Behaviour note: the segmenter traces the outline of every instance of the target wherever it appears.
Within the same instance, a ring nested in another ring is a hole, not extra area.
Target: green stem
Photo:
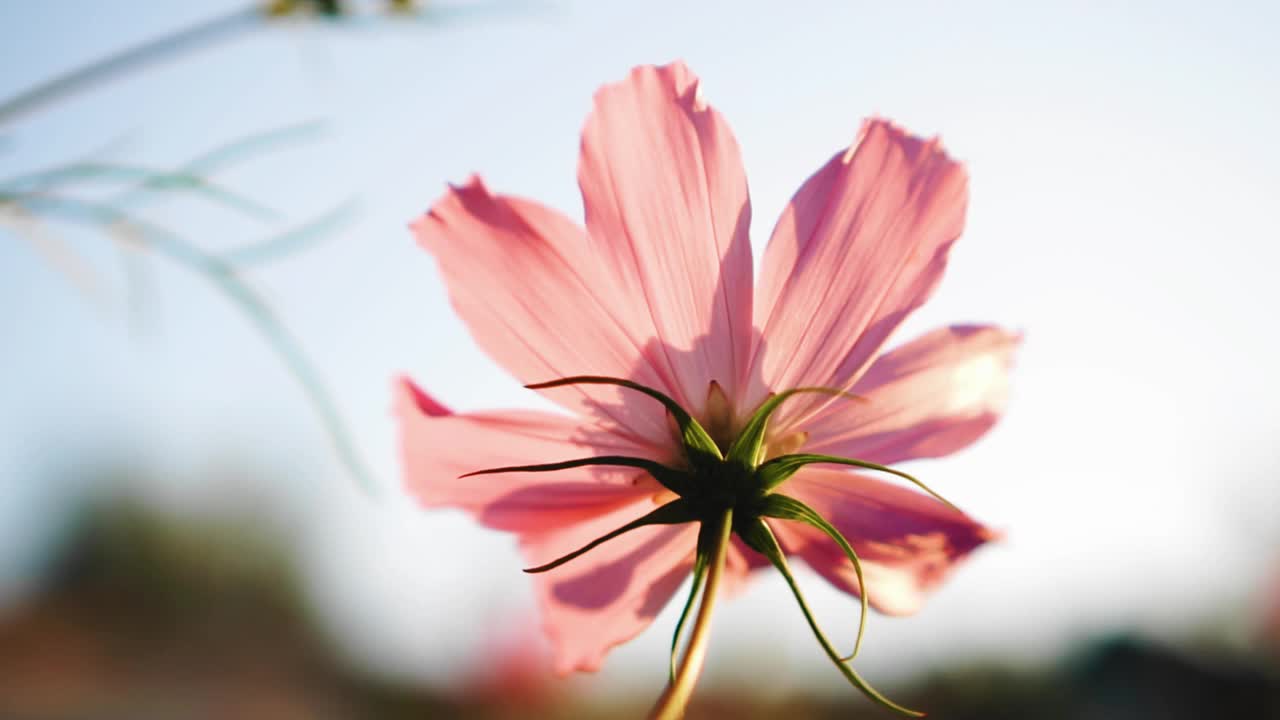
[[[711,551],[710,566],[698,611],[687,648],[675,676],[655,705],[649,716],[650,720],[678,720],[683,717],[705,659],[707,644],[710,634],[711,618],[724,572],[732,533],[733,509],[727,509],[721,517]]]
[[[671,648],[669,656],[669,683],[673,683],[676,676],[679,657],[680,642],[685,624],[703,586],[707,570],[708,559],[703,549],[699,547],[695,559],[690,590],[673,635]]]

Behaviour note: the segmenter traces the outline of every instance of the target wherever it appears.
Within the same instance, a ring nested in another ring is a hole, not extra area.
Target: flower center
[[[718,516],[728,509],[747,510],[749,504],[763,494],[755,470],[738,461],[721,459],[709,461],[692,470],[688,491],[682,497],[692,506],[699,517],[706,518]]]

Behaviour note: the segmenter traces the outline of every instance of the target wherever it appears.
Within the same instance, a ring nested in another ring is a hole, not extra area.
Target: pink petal
[[[801,187],[781,217],[766,250],[755,315],[761,323],[763,339],[756,349],[751,376],[756,383],[749,399],[757,402],[766,391],[809,385],[849,387],[895,327],[926,299],[943,274],[948,249],[962,230],[967,199],[966,172],[945,154],[936,140],[925,142],[880,119],[865,123],[856,147],[836,155]],[[796,402],[787,414],[795,417],[804,402]]]
[[[530,383],[583,374],[623,377],[664,390],[668,385],[643,355],[652,338],[652,327],[631,322],[633,299],[622,296],[608,273],[596,262],[583,231],[563,216],[531,201],[490,194],[478,178],[472,178],[466,185],[451,188],[413,228],[420,245],[435,256],[457,312],[467,324],[478,344],[520,381]],[[581,386],[544,391],[549,397],[580,413],[607,418],[653,443],[669,445],[670,435],[661,406],[642,396],[610,386]]]
[[[598,547],[556,569],[536,575],[536,592],[543,612],[544,626],[555,647],[555,672],[597,671],[609,649],[643,633],[690,576],[698,530],[695,524],[675,526],[651,526],[635,530]],[[522,546],[531,566],[554,560],[652,510],[656,505],[643,501],[572,528],[523,535]],[[730,597],[744,590],[749,570],[761,564],[748,556],[765,560],[735,540],[727,559],[721,597]]]
[[[919,609],[926,593],[942,582],[953,567],[969,553],[995,536],[989,529],[924,494],[856,473],[807,467],[787,482],[780,491],[810,505],[841,531],[860,556],[870,593],[867,600],[879,611],[891,614],[911,614]],[[853,568],[839,547],[820,531],[796,522],[770,521],[788,552],[797,554],[836,587],[856,595],[859,591]]]
[[[992,326],[954,326],[936,330],[878,358],[852,389],[866,402],[833,401],[803,426],[809,437],[804,451],[858,458],[889,465],[914,458],[940,457],[963,449],[987,432],[1002,414],[1008,393],[1009,373],[1020,336]]]
[[[535,576],[535,586],[547,632],[555,648],[555,669],[557,673],[597,670],[609,649],[634,637],[647,628],[690,574],[698,530],[694,523],[674,526],[647,526],[618,537],[557,568]],[[652,501],[644,500],[574,526],[523,535],[521,543],[530,564],[541,564],[560,557],[654,509]]]
[[[604,454],[621,454],[653,457],[626,439],[557,415],[524,411],[454,415],[407,379],[397,383],[397,404],[408,487],[424,505],[456,507],[469,511],[487,526],[516,532],[531,566],[552,561],[647,513],[671,497],[646,474],[627,469],[583,468],[547,473],[516,473],[458,479],[460,474],[489,467],[550,462]],[[557,672],[597,669],[609,649],[637,635],[648,625],[690,574],[697,531],[695,524],[640,528],[605,544],[559,568],[534,576],[545,625],[555,647]],[[752,565],[746,549],[735,543],[728,560],[725,589],[730,595],[741,588]]]
[[[600,89],[583,132],[579,174],[589,234],[626,296],[642,307],[639,316],[649,322],[661,344],[658,361],[675,386],[674,398],[696,414],[702,414],[710,381],[716,380],[730,397],[737,397],[749,352],[752,323],[752,259],[749,241],[750,204],[737,143],[723,118],[700,99],[697,78],[680,62],[664,67],[637,67],[623,82]]]
[[[409,487],[424,504],[458,507],[471,511],[485,525],[516,532],[530,565],[542,564],[562,556],[654,509],[660,486],[642,473],[585,468],[548,473],[518,473],[457,479],[460,474],[485,467],[546,462],[603,454],[642,454],[625,440],[584,427],[570,419],[544,413],[516,412],[434,416],[427,414],[440,406],[408,381],[401,381],[397,395]],[[553,643],[557,673],[597,669],[608,650],[643,631],[689,575],[697,532],[696,525],[645,527],[615,539],[557,569],[534,576],[535,587],[543,612],[544,626]],[[745,574],[745,564],[737,553],[730,583]]]
[[[503,466],[546,463],[607,454],[620,454],[649,457],[647,448],[632,444],[629,440],[562,416],[530,411],[512,411],[432,416],[431,411],[441,407],[408,380],[398,382],[397,409],[401,426],[401,442],[408,488],[424,505],[462,508],[475,515],[482,524],[505,530],[530,532],[579,523],[653,496],[663,489],[646,474],[627,468],[582,468],[546,473],[517,473],[459,478],[467,472]]]

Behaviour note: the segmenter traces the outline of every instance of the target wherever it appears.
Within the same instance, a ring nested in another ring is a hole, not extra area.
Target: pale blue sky
[[[620,78],[631,65],[684,58],[703,79],[705,97],[726,115],[742,146],[752,194],[757,252],[790,193],[872,114],[883,114],[922,134],[937,134],[972,173],[970,220],[940,291],[897,337],[954,321],[994,321],[1027,331],[1007,420],[973,450],[915,468],[973,514],[1009,531],[1007,542],[980,552],[916,618],[872,620],[863,662],[868,677],[888,677],[970,652],[1045,658],[1088,633],[1130,626],[1175,641],[1218,613],[1247,610],[1268,569],[1280,564],[1276,438],[1280,433],[1280,347],[1275,336],[1280,103],[1277,5],[1240,3],[1216,10],[1199,3],[542,3],[409,25],[365,19],[351,25],[281,24],[149,70],[0,128],[0,177],[82,157],[114,143],[112,158],[167,165],[247,134],[304,120],[323,120],[325,135],[239,165],[219,177],[300,221],[357,195],[361,215],[328,243],[251,275],[316,360],[384,490],[370,502],[343,476],[299,390],[243,319],[196,276],[151,257],[141,332],[131,330],[117,260],[100,235],[58,229],[101,277],[100,299],[88,301],[20,236],[0,229],[0,601],[21,596],[18,567],[39,547],[46,520],[80,490],[51,481],[66,456],[98,452],[159,470],[160,478],[128,489],[178,513],[250,505],[295,544],[317,606],[352,653],[409,676],[448,680],[494,617],[529,600],[512,541],[451,512],[422,513],[400,493],[388,388],[401,370],[461,409],[536,404],[476,348],[451,310],[431,260],[414,246],[405,226],[450,182],[478,170],[495,189],[531,196],[580,218],[575,173],[578,133],[596,86]],[[0,98],[60,71],[240,3],[208,0],[186,3],[0,3]],[[770,577],[724,608],[711,652],[712,676],[727,679],[762,668],[836,688],[781,583]],[[212,248],[231,247],[268,230],[182,199],[153,205],[149,215]],[[593,687],[660,686],[671,613],[640,639],[616,652]],[[240,453],[279,470],[279,485],[257,488],[218,462]],[[815,605],[836,626],[849,616],[850,603],[809,575]],[[745,652],[769,644],[767,659]]]

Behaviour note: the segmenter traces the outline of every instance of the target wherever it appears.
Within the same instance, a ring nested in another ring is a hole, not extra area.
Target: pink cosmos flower
[[[514,533],[530,563],[555,567],[534,577],[557,672],[596,670],[609,649],[642,632],[694,570],[694,594],[713,577],[731,591],[754,569],[798,557],[833,584],[888,614],[912,614],[959,560],[993,537],[991,531],[947,503],[875,472],[900,461],[949,455],[983,436],[1002,412],[1017,335],[989,325],[943,327],[880,355],[889,335],[933,292],[965,222],[967,173],[940,148],[878,118],[864,124],[853,147],[840,150],[799,188],[774,229],[756,282],[748,233],[752,213],[738,147],[724,119],[700,98],[698,79],[682,64],[635,68],[623,82],[600,89],[583,132],[578,177],[585,209],[585,228],[535,201],[491,193],[477,177],[451,189],[412,227],[420,245],[436,258],[454,306],[482,348],[523,383],[531,383],[569,413],[518,410],[454,413],[405,378],[396,386],[407,485],[425,506],[463,508],[486,526]],[[621,528],[629,531],[578,556],[575,551]],[[459,477],[493,467],[504,474]]]

